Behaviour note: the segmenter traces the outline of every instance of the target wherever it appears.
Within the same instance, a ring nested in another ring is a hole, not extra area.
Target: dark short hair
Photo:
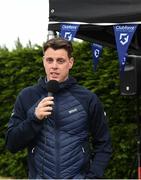
[[[72,58],[73,46],[72,48],[72,43],[69,41],[65,39],[58,37],[59,38],[54,38],[49,40],[43,44],[43,53],[45,53],[45,51],[49,48],[53,48],[55,50],[61,49],[65,49],[67,51],[69,59],[71,56]]]

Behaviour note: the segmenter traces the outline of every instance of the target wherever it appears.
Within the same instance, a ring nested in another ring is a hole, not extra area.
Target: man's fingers
[[[38,104],[39,107],[52,106],[54,105],[53,98],[49,97],[45,98]]]
[[[53,108],[52,106],[42,106],[44,107],[40,106],[42,107],[38,106],[37,106],[35,110],[35,114],[37,118],[41,120],[49,115],[51,115]]]
[[[54,104],[53,99],[55,98],[51,97],[47,97],[43,99],[39,102],[39,103],[35,110],[35,114],[38,119],[42,120],[43,119],[52,113],[53,107],[52,107]]]
[[[51,106],[44,106],[46,107],[41,107],[39,110],[42,112],[46,112],[54,110],[53,109],[53,107]]]

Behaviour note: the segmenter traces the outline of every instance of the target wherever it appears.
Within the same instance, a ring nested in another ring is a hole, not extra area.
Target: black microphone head
[[[59,82],[55,80],[51,80],[49,81],[48,82],[46,87],[47,89],[47,91],[53,93],[51,94],[56,93],[60,90],[58,89],[60,89]]]

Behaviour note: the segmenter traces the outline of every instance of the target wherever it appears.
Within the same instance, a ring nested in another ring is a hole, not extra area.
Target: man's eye
[[[53,62],[53,59],[49,58],[46,58],[46,62],[51,63]]]
[[[61,59],[57,59],[58,64],[63,64],[65,61],[65,59],[59,58]]]

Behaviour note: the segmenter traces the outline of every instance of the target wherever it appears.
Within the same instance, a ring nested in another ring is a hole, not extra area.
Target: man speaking
[[[44,43],[43,51],[44,49],[43,64],[45,69],[46,77],[40,79],[36,85],[23,89],[18,96],[15,103],[13,112],[8,124],[8,127],[6,137],[6,146],[11,152],[15,153],[25,148],[28,148],[28,157],[29,179],[91,179],[102,178],[106,167],[111,156],[111,142],[106,117],[105,118],[103,107],[98,97],[92,92],[77,84],[76,80],[69,76],[69,70],[73,67],[74,59],[72,55],[73,48],[71,42],[60,38],[55,38]],[[91,134],[92,138],[93,152],[90,152],[89,136]]]

